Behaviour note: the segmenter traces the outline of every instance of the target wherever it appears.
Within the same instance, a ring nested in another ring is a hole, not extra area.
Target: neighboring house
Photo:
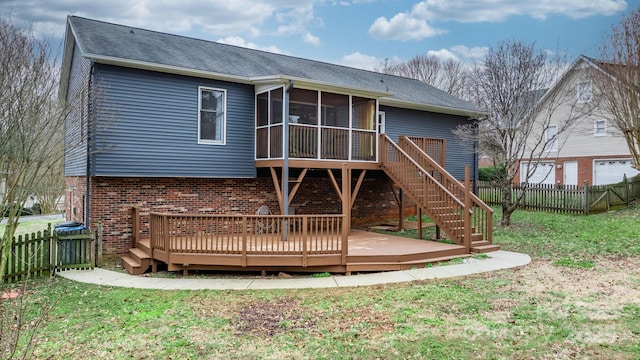
[[[93,228],[100,222],[104,226],[104,254],[124,254],[132,245],[132,206],[141,208],[141,232],[149,231],[149,212],[225,214],[254,214],[264,204],[275,214],[342,214],[343,207],[332,170],[348,176],[355,172],[350,219],[355,223],[398,217],[399,210],[395,199],[399,184],[392,185],[380,159],[378,151],[385,134],[395,142],[401,135],[428,138],[446,146],[446,168],[456,179],[463,179],[466,165],[477,175],[475,152],[454,139],[452,129],[468,122],[477,109],[473,105],[416,80],[283,55],[70,16],[67,21],[60,96],[76,106],[67,119],[65,145],[65,172],[67,187],[67,219],[83,221]],[[409,202],[405,205],[407,213],[416,208]],[[284,142],[283,132],[289,132],[289,144]],[[287,173],[295,180],[287,187]]]
[[[548,142],[542,158],[533,160],[538,164],[530,177],[529,183],[536,183],[562,185],[582,185],[587,182],[594,185],[610,184],[622,181],[625,175],[629,177],[637,175],[638,171],[632,168],[630,152],[620,131],[612,127],[605,113],[598,108],[599,99],[595,98],[596,92],[590,74],[594,71],[602,71],[598,61],[581,55],[547,93],[558,91],[568,91],[575,94],[571,101],[553,112],[551,119],[543,130],[544,141]],[[571,106],[590,109],[574,123],[569,131],[557,133],[565,122]],[[530,162],[521,162],[520,173],[527,170]],[[544,96],[541,101],[546,101]]]

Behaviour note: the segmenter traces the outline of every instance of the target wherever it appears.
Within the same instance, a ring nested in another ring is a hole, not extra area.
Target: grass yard
[[[52,228],[57,223],[65,221],[65,218],[57,218],[59,219],[47,220],[26,221],[19,224],[16,230],[15,236],[27,234],[36,233],[47,229],[47,225],[51,224]],[[4,233],[6,225],[0,224],[0,236]]]
[[[127,359],[173,358],[178,359],[457,359],[640,359],[640,207],[588,217],[518,211],[513,216],[513,226],[495,230],[494,239],[503,249],[528,253],[534,260],[526,267],[459,278],[379,286],[339,289],[244,291],[168,291],[125,289],[82,284],[59,278],[36,280],[24,300],[32,304],[28,316],[33,316],[39,305],[60,298],[38,333],[34,358],[70,359],[83,358]]]

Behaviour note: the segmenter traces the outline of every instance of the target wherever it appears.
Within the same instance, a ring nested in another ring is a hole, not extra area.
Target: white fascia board
[[[125,67],[162,72],[195,77],[214,79],[247,84],[253,84],[249,77],[238,76],[201,70],[162,64],[148,62],[101,55],[93,54],[83,54],[83,57],[91,59],[98,63],[121,66]]]

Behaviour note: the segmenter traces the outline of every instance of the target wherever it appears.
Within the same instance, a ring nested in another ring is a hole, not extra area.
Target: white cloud
[[[418,40],[444,33],[445,31],[433,28],[425,21],[414,17],[408,13],[398,13],[389,20],[383,16],[376,19],[369,29],[369,33],[374,37],[384,39],[399,40],[403,41],[414,40]]]
[[[339,64],[351,67],[363,69],[368,70],[374,70],[377,66],[381,64],[383,60],[378,58],[374,56],[363,54],[359,52],[355,52],[344,56],[339,62]]]
[[[197,0],[119,0],[99,1],[73,0],[0,0],[0,15],[10,15],[16,24],[31,25],[37,33],[53,35],[61,39],[65,30],[65,19],[67,15],[74,15],[142,28],[176,34],[203,33],[199,38],[238,36],[253,38],[261,35],[275,33],[280,35],[309,33],[309,26],[320,26],[323,22],[313,15],[314,0],[264,0],[260,1],[248,0],[211,0],[207,1]]]
[[[459,58],[452,52],[446,49],[441,49],[439,50],[431,50],[427,52],[427,56],[434,56],[440,59],[445,61],[448,60],[452,60],[459,61]]]
[[[461,57],[469,59],[478,59],[484,57],[488,53],[489,49],[488,47],[474,47],[470,48],[466,46],[462,45],[457,45],[450,48],[453,52],[460,55]]]
[[[230,45],[259,50],[266,51],[274,53],[283,54],[287,54],[285,52],[275,46],[260,46],[252,42],[248,42],[242,38],[235,36],[231,36],[233,37],[228,37],[220,39],[217,42]]]
[[[306,43],[312,44],[312,45],[316,46],[320,46],[320,39],[310,33],[306,33],[302,35],[302,40]]]
[[[447,49],[433,50],[429,50],[427,53],[428,56],[434,56],[442,60],[453,60],[457,61],[466,62],[475,60],[480,59],[485,56],[489,49],[488,47],[474,47],[470,48],[466,46],[462,45],[457,45]]]
[[[575,19],[584,18],[597,15],[613,15],[628,8],[625,0],[564,0],[560,1],[556,0],[476,0],[472,1],[466,0],[424,0],[414,6],[412,13],[415,17],[429,21],[485,22],[501,22],[512,16],[528,16],[532,18],[543,20],[552,15],[563,15]]]

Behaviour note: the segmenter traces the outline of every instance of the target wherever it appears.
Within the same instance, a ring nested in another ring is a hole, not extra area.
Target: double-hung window
[[[583,103],[590,102],[592,98],[592,85],[591,81],[582,81],[577,83],[577,93],[578,101],[579,103]]]
[[[606,136],[606,121],[604,120],[597,120],[595,121],[594,130],[594,135],[597,136]]]
[[[550,125],[545,129],[544,134],[544,141],[545,139],[544,150],[547,151],[557,151],[557,126],[555,125]]]
[[[224,145],[226,138],[225,134],[226,130],[226,90],[203,87],[199,87],[199,93],[198,132],[198,143],[207,144],[213,144]]]

